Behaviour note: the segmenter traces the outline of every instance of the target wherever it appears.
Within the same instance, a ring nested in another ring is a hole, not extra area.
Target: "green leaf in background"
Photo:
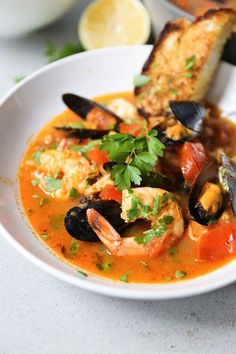
[[[65,44],[64,47],[60,48],[57,47],[52,41],[48,41],[46,49],[44,53],[47,58],[49,63],[50,63],[68,56],[84,51],[83,47],[82,46],[79,42],[74,42],[70,41]]]
[[[51,192],[52,192],[58,189],[62,186],[63,182],[63,181],[56,178],[50,177],[45,177],[44,181],[46,185],[48,191]]]

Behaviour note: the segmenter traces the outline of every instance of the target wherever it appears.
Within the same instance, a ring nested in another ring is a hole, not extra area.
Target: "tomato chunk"
[[[206,163],[207,159],[207,157],[204,148],[202,144],[198,142],[192,143],[194,142],[186,142],[179,148],[178,153],[178,158],[179,162],[185,181],[191,183],[199,172],[204,164]]]
[[[196,257],[196,261],[217,261],[236,254],[236,225],[228,223],[221,223],[214,226],[210,226],[208,232],[202,234],[197,244]]]
[[[120,133],[133,135],[133,136],[137,137],[138,136],[142,133],[142,127],[141,129],[140,124],[133,124],[131,125],[123,123],[119,126]]]
[[[119,191],[115,186],[111,185],[107,185],[102,191],[99,195],[101,199],[106,200],[114,200],[121,204],[122,200],[122,192]]]
[[[100,166],[109,161],[107,152],[104,152],[102,151],[97,147],[88,152],[88,158],[96,163],[97,166]]]

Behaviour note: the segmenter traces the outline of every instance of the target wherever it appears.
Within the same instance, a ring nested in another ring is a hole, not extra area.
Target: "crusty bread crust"
[[[205,15],[198,18],[192,23],[185,19],[179,19],[168,22],[161,34],[142,70],[142,74],[149,76],[151,78],[150,82],[143,86],[135,89],[136,103],[140,113],[146,117],[161,115],[165,114],[169,110],[169,100],[202,100],[205,96],[214,73],[217,68],[224,46],[232,31],[232,27],[236,21],[236,13],[231,9],[219,9],[209,10]]]

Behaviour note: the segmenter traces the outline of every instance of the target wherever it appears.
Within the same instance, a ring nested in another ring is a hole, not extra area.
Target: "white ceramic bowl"
[[[132,47],[110,48],[78,54],[47,66],[41,69],[27,78],[12,89],[0,102],[0,175],[11,181],[13,185],[6,183],[0,182],[0,232],[10,244],[24,256],[42,269],[71,284],[99,293],[119,297],[137,299],[161,299],[183,297],[201,293],[215,289],[235,281],[236,277],[236,265],[235,261],[212,273],[192,280],[160,285],[128,284],[115,282],[93,276],[82,279],[74,269],[52,256],[40,242],[33,237],[27,221],[18,208],[15,196],[17,171],[20,159],[27,146],[28,139],[44,125],[51,118],[65,109],[60,96],[66,92],[72,92],[89,97],[119,91],[132,89],[133,76],[138,73],[151,50],[151,46],[134,46]],[[234,95],[236,88],[236,69],[228,64],[222,63],[214,82],[210,97],[214,102],[218,102],[223,109],[228,113],[236,111],[236,103]]]
[[[4,37],[8,38],[21,36],[47,25],[63,16],[78,0],[0,0],[0,37]]]

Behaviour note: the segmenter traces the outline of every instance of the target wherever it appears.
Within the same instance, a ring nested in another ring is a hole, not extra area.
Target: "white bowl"
[[[0,3],[0,37],[4,37],[8,38],[21,36],[47,25],[63,16],[78,0],[2,0]]]
[[[42,269],[71,284],[99,293],[119,297],[137,299],[162,299],[182,297],[203,293],[218,288],[235,281],[236,277],[236,260],[218,270],[204,276],[191,280],[182,281],[170,284],[128,284],[111,281],[93,276],[82,279],[74,269],[63,263],[55,257],[33,236],[26,219],[18,208],[15,196],[17,171],[20,160],[27,146],[28,139],[44,125],[51,118],[65,109],[60,96],[67,91],[90,97],[107,93],[131,90],[133,77],[141,68],[151,50],[151,46],[134,46],[126,47],[102,49],[75,55],[44,67],[24,80],[12,89],[0,102],[0,175],[11,181],[14,186],[8,183],[0,182],[0,232],[10,244],[24,256]],[[218,102],[227,114],[236,110],[236,103],[234,95],[236,88],[236,69],[228,64],[222,63],[214,82],[210,97],[214,102]]]

